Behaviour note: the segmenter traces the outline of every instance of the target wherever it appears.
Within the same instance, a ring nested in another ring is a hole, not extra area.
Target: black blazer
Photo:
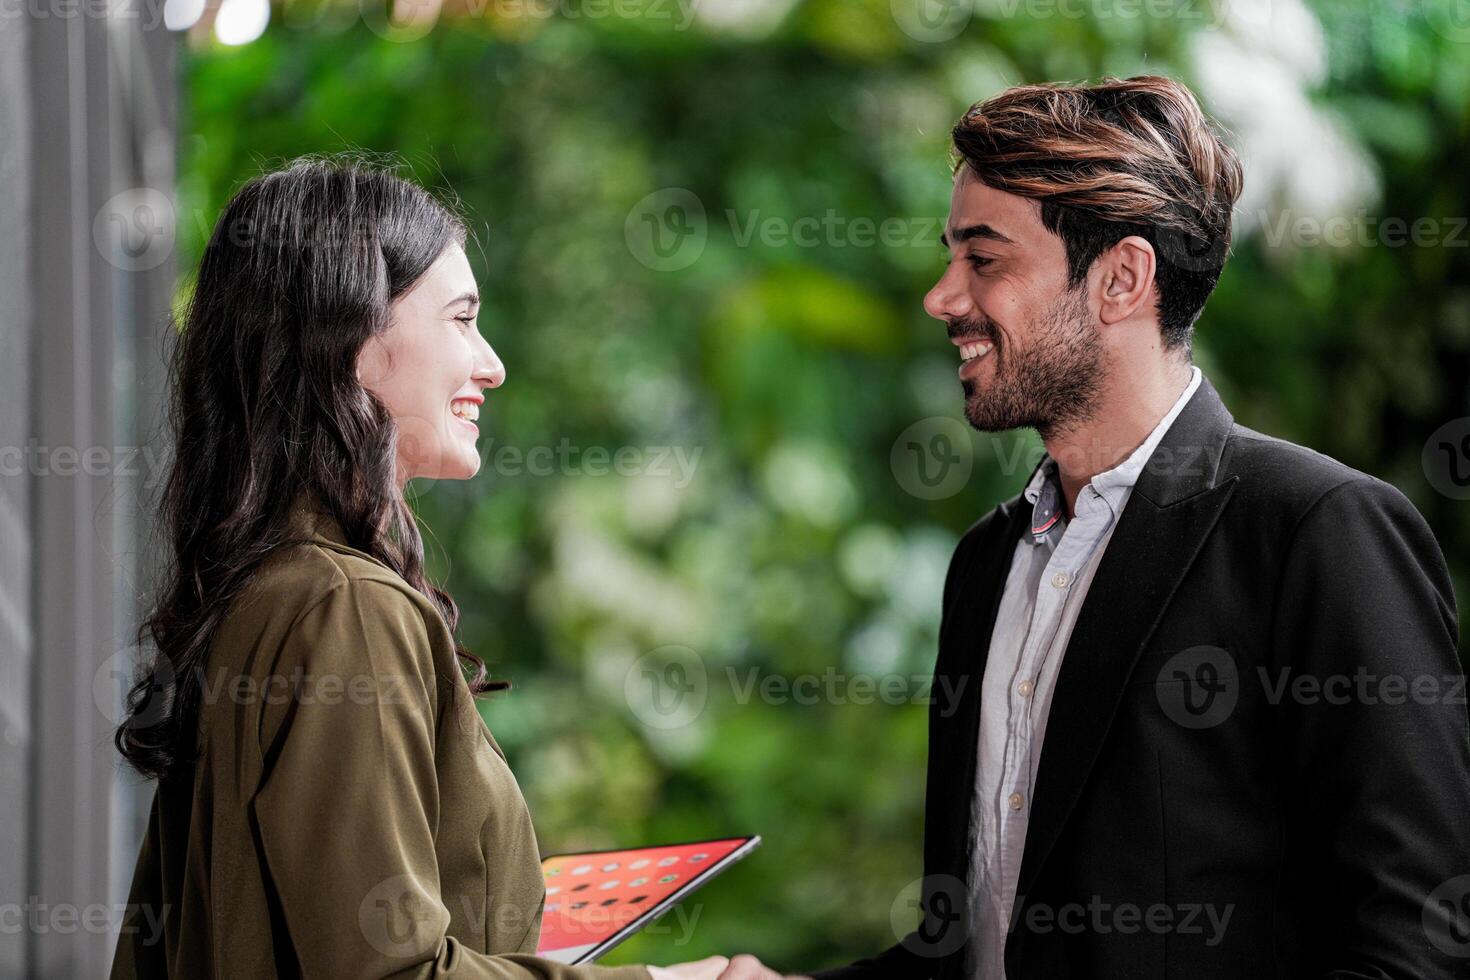
[[[1444,557],[1424,520],[1397,489],[1325,456],[1239,426],[1204,379],[1139,477],[1089,589],[1059,673],[1041,755],[1005,961],[1009,979],[1389,977],[1416,980],[1470,976],[1470,876],[1470,829],[1470,745],[1454,596]],[[981,689],[989,640],[1014,548],[1030,519],[1031,505],[1018,495],[970,527],[954,553],[946,584],[929,728],[922,920],[919,930],[874,958],[816,975],[825,978],[959,978],[971,920],[965,889]]]

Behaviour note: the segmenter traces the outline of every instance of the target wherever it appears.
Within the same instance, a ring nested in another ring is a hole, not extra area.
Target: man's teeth
[[[476,421],[479,417],[479,406],[475,403],[471,401],[460,401],[451,403],[451,409],[452,413],[461,418],[471,421]]]
[[[993,346],[990,342],[981,341],[964,344],[959,347],[960,355],[963,361],[969,361],[986,355],[992,350]]]

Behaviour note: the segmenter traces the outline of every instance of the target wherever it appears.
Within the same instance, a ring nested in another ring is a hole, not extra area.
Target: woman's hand
[[[702,960],[683,963],[665,967],[647,966],[653,980],[718,980],[724,973],[730,962],[726,957],[716,955]]]

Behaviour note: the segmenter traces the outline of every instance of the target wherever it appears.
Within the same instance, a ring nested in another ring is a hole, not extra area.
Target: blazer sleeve
[[[1463,977],[1470,946],[1454,918],[1470,891],[1470,748],[1454,595],[1444,558],[1427,524],[1399,490],[1370,476],[1340,484],[1323,494],[1301,520],[1288,547],[1277,602],[1274,664],[1291,675],[1280,708],[1292,833],[1289,841],[1306,878],[1296,885],[1317,896],[1312,945],[1320,951],[1318,976],[1345,978],[1414,977],[1418,980]]]
[[[301,616],[290,632],[284,662],[301,665],[314,677],[373,678],[374,690],[395,696],[279,697],[261,719],[265,774],[253,799],[252,816],[267,877],[304,980],[450,978],[480,980],[650,980],[645,967],[568,966],[528,955],[486,955],[446,935],[451,913],[441,900],[435,842],[439,805],[435,760],[436,714],[439,694],[429,637],[418,607],[391,583],[354,578],[337,584]]]
[[[906,980],[928,980],[951,968],[955,961],[964,962],[965,949],[955,949],[950,930],[958,927],[966,932],[961,947],[969,941],[969,895],[952,892],[956,878],[946,869],[926,866],[922,896],[922,919],[920,926],[883,951],[848,964],[810,973],[812,980],[887,980],[900,977]],[[959,542],[949,564],[942,596],[940,634],[941,657],[962,586],[967,582],[978,544],[993,525],[996,515],[992,513],[971,527]],[[935,744],[933,737],[937,713],[956,707],[936,696],[930,706],[931,732],[929,778],[933,779],[932,759],[939,753],[956,750],[953,746]],[[946,889],[948,904],[962,911],[958,920],[931,919],[930,914],[936,909],[935,894],[937,889]],[[936,826],[933,813],[926,813],[925,837],[944,832]],[[934,690],[939,690],[942,663],[937,662]],[[968,792],[965,787],[946,787],[948,792]],[[926,865],[927,861],[932,839],[926,842]]]

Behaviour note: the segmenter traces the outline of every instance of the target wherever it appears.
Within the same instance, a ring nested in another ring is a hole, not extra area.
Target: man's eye
[[[968,257],[972,266],[977,269],[982,268],[990,264],[993,260],[987,257],[976,255],[972,255]]]

